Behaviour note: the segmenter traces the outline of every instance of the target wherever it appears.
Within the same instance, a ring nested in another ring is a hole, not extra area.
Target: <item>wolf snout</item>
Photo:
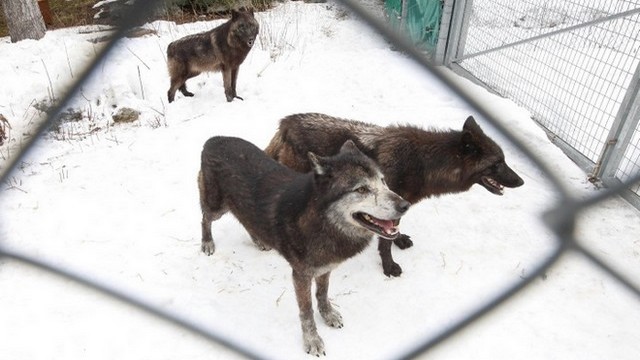
[[[524,180],[519,176],[516,173],[515,177],[516,176],[512,183],[510,185],[515,188],[515,187],[519,187],[523,185],[524,184]]]
[[[496,170],[493,175],[498,182],[507,187],[514,188],[524,185],[524,180],[512,169],[505,163],[499,164],[501,165],[496,166]]]

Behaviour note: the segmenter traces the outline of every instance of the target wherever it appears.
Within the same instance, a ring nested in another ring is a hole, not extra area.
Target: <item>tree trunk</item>
[[[1,0],[4,13],[10,36],[12,42],[15,42],[26,39],[39,39],[43,37],[46,30],[44,22],[38,6],[36,0]]]

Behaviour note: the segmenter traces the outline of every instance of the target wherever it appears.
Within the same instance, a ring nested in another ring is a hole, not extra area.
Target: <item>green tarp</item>
[[[391,24],[394,28],[403,30],[415,44],[428,50],[434,51],[437,44],[439,30],[442,12],[442,0],[385,0],[385,7]],[[406,7],[406,18],[402,21],[403,8],[402,10],[403,2]]]

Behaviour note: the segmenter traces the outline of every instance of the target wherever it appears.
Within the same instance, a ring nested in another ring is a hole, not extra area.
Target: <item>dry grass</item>
[[[93,16],[98,12],[92,7],[98,0],[48,0],[52,15],[52,24],[47,26],[47,29],[55,29],[67,27],[93,24]],[[158,19],[170,20],[180,24],[200,20],[210,20],[222,17],[220,13],[203,13],[192,9],[189,11],[177,11],[160,15]],[[8,31],[2,8],[2,1],[0,1],[0,37],[8,36]],[[259,11],[265,10],[269,7],[272,0],[252,0],[254,8]]]
[[[93,16],[95,12],[92,7],[96,2],[96,0],[75,0],[71,1],[61,0],[49,0],[49,5],[51,9],[53,23],[46,28],[49,29],[54,29],[72,26],[92,24]],[[8,36],[8,31],[4,17],[4,13],[2,10],[2,2],[0,2],[0,37]]]

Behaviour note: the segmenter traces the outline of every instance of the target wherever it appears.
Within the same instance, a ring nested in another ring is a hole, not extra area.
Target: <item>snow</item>
[[[240,70],[237,93],[246,100],[226,103],[220,74],[201,75],[187,83],[196,96],[188,99],[178,94],[174,103],[167,104],[166,45],[179,37],[216,26],[220,21],[179,25],[158,21],[146,26],[158,34],[122,41],[74,101],[73,110],[82,114],[83,121],[66,123],[42,140],[3,185],[0,201],[0,245],[64,266],[196,322],[272,359],[306,359],[288,264],[273,251],[260,252],[236,220],[228,214],[212,226],[217,250],[211,258],[200,253],[200,215],[196,182],[201,146],[212,135],[240,136],[264,148],[281,118],[292,113],[313,111],[380,124],[406,123],[441,129],[460,129],[468,114],[475,115],[484,130],[502,146],[511,167],[523,177],[526,185],[496,197],[477,185],[465,193],[426,200],[414,206],[403,219],[402,231],[412,236],[415,246],[405,251],[393,248],[394,258],[405,270],[400,278],[384,277],[375,244],[333,271],[329,295],[345,319],[345,328],[331,329],[316,315],[317,328],[326,345],[327,359],[392,359],[452,324],[496,295],[497,291],[518,282],[558,245],[554,235],[541,221],[541,214],[555,205],[559,197],[542,172],[447,89],[334,5],[286,2],[269,11],[255,14],[261,24],[261,37]],[[514,300],[428,354],[436,359],[568,359],[636,359],[640,349],[638,298],[578,254],[571,253]],[[0,261],[0,359],[229,359],[236,355],[182,330],[71,283],[10,260]],[[104,34],[87,32],[92,27],[49,31],[43,40],[15,43],[0,38],[1,113],[11,122],[10,140],[0,150],[5,162],[28,137],[43,114],[33,106],[59,97],[101,47],[87,40]],[[640,212],[616,197],[580,214],[575,237],[634,282],[640,278]],[[461,78],[457,78],[558,174],[578,198],[596,194],[586,175],[546,138],[526,110]],[[141,111],[140,119],[134,124],[112,124],[111,115],[124,106]]]

